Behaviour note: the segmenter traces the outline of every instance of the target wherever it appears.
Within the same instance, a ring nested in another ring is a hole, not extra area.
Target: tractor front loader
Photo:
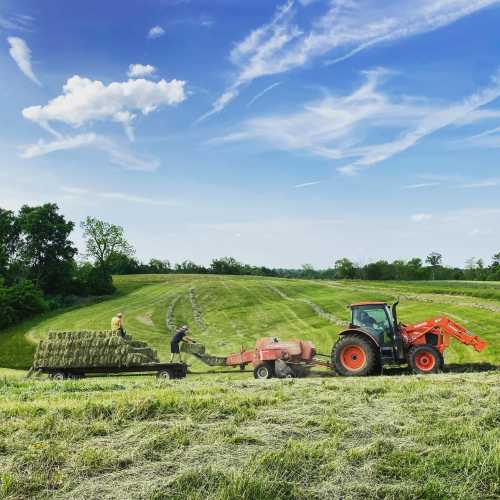
[[[469,345],[479,352],[487,346],[487,342],[471,334],[463,327],[445,316],[433,318],[416,324],[408,324],[398,323],[397,314],[397,302],[390,307],[385,302],[362,302],[351,305],[352,317],[349,327],[340,334],[340,338],[333,347],[331,357],[332,364],[339,375],[350,376],[361,376],[381,373],[383,365],[400,365],[407,364],[416,373],[435,373],[441,371],[444,365],[443,352],[448,347],[451,336],[465,345]]]

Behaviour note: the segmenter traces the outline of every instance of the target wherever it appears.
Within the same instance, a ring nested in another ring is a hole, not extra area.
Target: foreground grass
[[[124,312],[128,332],[138,339],[146,341],[158,350],[162,359],[167,359],[169,354],[170,325],[186,323],[190,326],[192,335],[208,346],[208,350],[215,355],[222,355],[239,350],[241,345],[249,347],[261,336],[276,336],[282,338],[302,338],[314,341],[319,352],[329,353],[338,333],[348,321],[349,315],[346,305],[361,300],[384,300],[390,302],[401,296],[400,319],[406,322],[416,322],[438,315],[448,315],[491,343],[487,349],[480,354],[453,341],[446,353],[446,363],[500,363],[500,299],[500,284],[405,282],[392,283],[370,282],[345,282],[290,280],[252,277],[191,275],[138,275],[114,277],[119,292],[114,296],[101,302],[55,313],[31,321],[0,333],[0,366],[15,368],[26,368],[30,366],[35,345],[49,330],[94,329],[108,329],[111,316],[120,311]],[[207,369],[196,360],[190,360],[195,370]]]
[[[448,374],[424,377],[397,376],[362,379],[323,378],[283,381],[228,380],[221,375],[201,380],[158,382],[150,377],[119,377],[55,383],[45,380],[21,380],[6,375],[0,385],[0,498],[158,499],[309,499],[313,498],[474,499],[498,498],[500,471],[500,425],[499,371],[476,374]]]

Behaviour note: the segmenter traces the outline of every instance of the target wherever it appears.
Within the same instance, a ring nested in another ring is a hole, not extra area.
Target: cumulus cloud
[[[26,42],[22,38],[16,37],[8,37],[7,40],[10,46],[9,52],[12,58],[16,63],[20,70],[31,80],[35,83],[40,86],[41,83],[36,76],[33,71],[31,63],[31,51]]]
[[[239,94],[239,88],[259,77],[280,74],[296,68],[302,67],[319,57],[331,54],[330,64],[335,64],[375,45],[389,42],[431,31],[447,25],[490,5],[496,4],[500,0],[404,0],[381,2],[377,0],[331,0],[326,10],[306,26],[299,26],[298,7],[290,0],[278,8],[271,21],[255,29],[241,41],[235,45],[230,54],[230,59],[236,69],[236,75],[232,83],[223,93],[225,97],[221,103],[220,97],[213,103],[211,111],[205,117],[218,112]],[[302,4],[312,3],[302,0]]]
[[[25,108],[22,112],[23,116],[58,136],[51,126],[51,122],[61,122],[77,128],[94,121],[111,120],[123,125],[129,138],[133,139],[133,132],[132,123],[136,116],[135,112],[141,112],[144,116],[162,106],[172,106],[184,101],[186,97],[184,87],[186,82],[177,80],[153,82],[145,79],[132,79],[125,82],[112,82],[108,86],[97,80],[92,80],[75,75],[69,79],[63,87],[63,93],[50,101],[45,106],[38,105]]]
[[[447,105],[436,105],[425,99],[405,96],[391,96],[381,90],[382,83],[391,74],[380,68],[364,73],[365,82],[351,94],[339,97],[328,96],[318,101],[305,104],[300,112],[261,116],[245,121],[240,129],[208,142],[213,144],[253,139],[265,142],[278,149],[290,151],[303,151],[339,162],[345,163],[337,168],[341,173],[352,174],[381,162],[414,146],[425,137],[445,127],[455,123],[475,110],[500,97],[500,72],[493,77],[490,86],[480,90],[458,103]],[[375,130],[379,136],[392,138],[384,142],[376,143],[368,142],[367,137],[372,137]]]
[[[127,74],[128,78],[138,78],[145,77],[153,75],[156,71],[156,67],[148,64],[144,65],[140,64],[130,64]]]
[[[40,140],[36,143],[24,147],[20,153],[20,158],[29,159],[46,155],[55,152],[60,151],[77,149],[87,147],[92,147],[107,153],[110,162],[127,170],[151,171],[158,170],[159,164],[158,159],[147,159],[138,157],[126,150],[121,148],[108,138],[92,133],[61,137],[53,141],[48,141]]]
[[[165,34],[165,30],[160,26],[159,27],[158,25],[151,28],[148,33],[148,38],[153,39],[158,38],[164,35]]]

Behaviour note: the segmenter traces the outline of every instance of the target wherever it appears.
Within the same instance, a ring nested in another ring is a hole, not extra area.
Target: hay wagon
[[[86,374],[109,374],[132,373],[139,373],[156,372],[157,378],[164,379],[178,379],[185,378],[187,374],[187,365],[183,363],[146,363],[148,364],[125,366],[101,366],[63,367],[57,367],[53,366],[49,367],[38,367],[34,370],[39,373],[44,373],[54,380],[77,379],[85,377]]]
[[[39,342],[30,373],[43,373],[48,374],[50,378],[57,380],[82,378],[87,374],[107,374],[156,372],[157,378],[170,379],[177,379],[184,378],[187,373],[187,365],[180,363],[160,363],[157,352],[144,342],[134,340],[130,335],[121,335],[117,332],[109,331],[71,331],[67,332],[48,332],[47,338]]]

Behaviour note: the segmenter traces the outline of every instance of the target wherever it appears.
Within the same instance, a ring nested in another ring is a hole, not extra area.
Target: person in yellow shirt
[[[122,337],[126,336],[125,335],[123,316],[123,313],[119,313],[111,319],[111,329],[113,332],[117,332]]]

